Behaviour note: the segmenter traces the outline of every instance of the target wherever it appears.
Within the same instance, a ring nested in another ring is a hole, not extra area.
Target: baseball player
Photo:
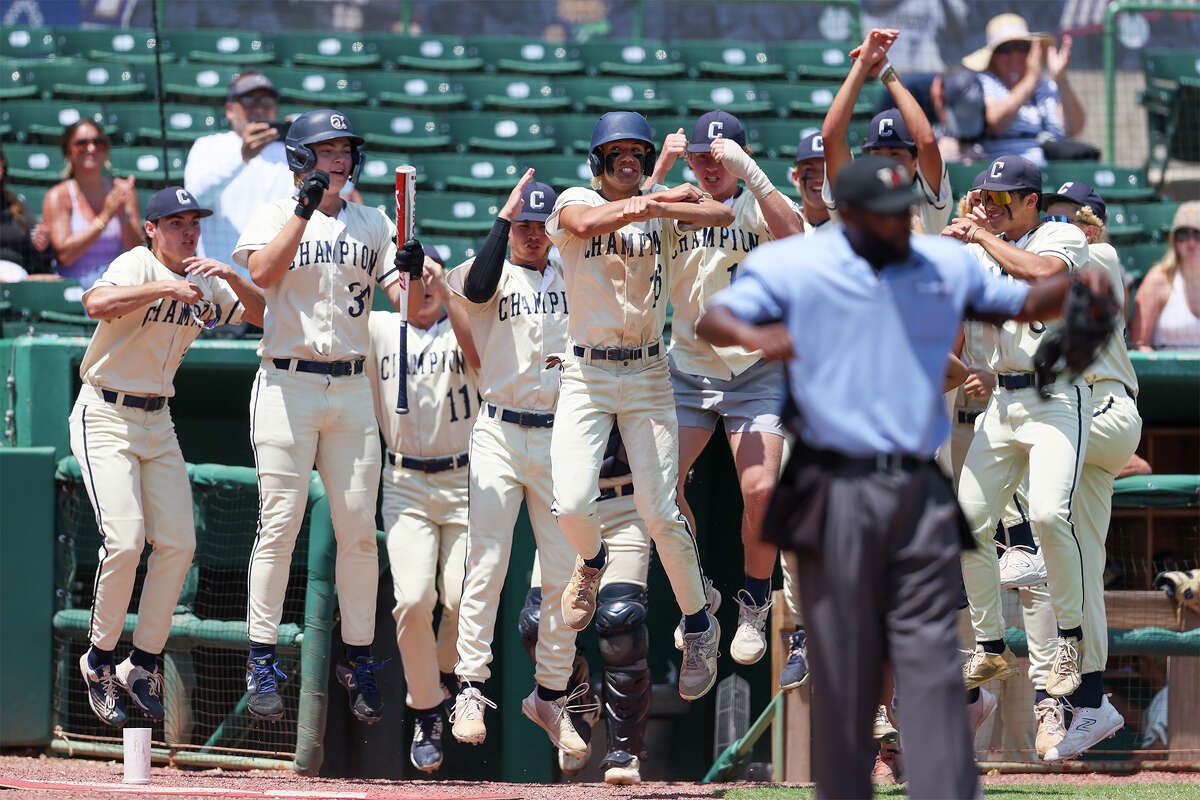
[[[157,662],[168,638],[172,616],[193,555],[195,540],[190,483],[166,402],[174,393],[173,378],[189,347],[203,328],[245,320],[261,324],[264,304],[262,293],[229,265],[195,256],[202,218],[212,214],[181,187],[169,186],[156,193],[147,204],[144,230],[150,246],[134,248],[115,259],[81,300],[89,317],[99,320],[80,365],[81,387],[70,416],[70,442],[102,536],[89,629],[90,646],[78,662],[87,686],[89,705],[102,722],[120,728],[128,718],[120,688],[154,721],[163,720],[163,679]],[[133,637],[133,647],[126,660],[115,664],[114,651],[122,632],[145,542],[152,544]]]
[[[798,145],[794,166],[789,175],[791,181],[801,198],[800,215],[807,235],[830,221],[830,210],[826,205],[822,195],[825,179],[825,159],[823,137],[819,131],[802,137]]]
[[[635,487],[635,501],[664,566],[684,616],[684,656],[679,678],[679,694],[688,701],[704,695],[714,683],[719,627],[709,612],[695,542],[676,502],[679,445],[668,364],[661,339],[665,320],[670,250],[675,246],[672,219],[698,229],[729,226],[735,218],[730,208],[690,184],[644,192],[639,188],[655,154],[650,124],[637,112],[608,112],[594,126],[588,161],[593,175],[592,188],[572,187],[559,196],[545,229],[562,254],[568,299],[573,297],[558,409],[554,424],[551,451],[555,509],[561,529],[577,553],[574,574],[562,595],[563,617],[568,627],[581,631],[592,618],[606,558],[596,506],[596,489],[609,432],[615,418],[625,443]]]
[[[701,189],[732,210],[735,219],[725,227],[699,228],[676,222],[669,262],[673,319],[669,359],[679,430],[678,504],[695,531],[695,519],[683,493],[687,474],[713,434],[718,419],[722,419],[737,471],[743,502],[741,533],[744,550],[744,588],[737,593],[740,620],[729,650],[739,664],[755,664],[767,650],[766,625],[770,604],[771,577],[778,554],[777,546],[761,538],[762,520],[778,477],[784,445],[784,432],[779,416],[785,392],[783,364],[763,362],[760,355],[740,348],[716,348],[695,336],[695,325],[715,293],[729,286],[740,263],[758,243],[804,232],[803,224],[792,203],[778,190],[745,150],[746,135],[741,121],[723,110],[701,114],[688,137],[672,133],[656,165],[655,176],[667,174],[675,159],[674,152],[681,147]]]
[[[397,306],[404,286],[401,270],[419,275],[424,256],[415,240],[396,248],[395,227],[380,210],[344,201],[337,194],[363,163],[362,142],[344,115],[329,108],[302,113],[292,124],[284,143],[289,165],[296,176],[297,196],[261,206],[243,230],[233,256],[267,294],[264,333],[259,349],[261,359],[250,401],[252,447],[259,479],[260,504],[258,532],[249,563],[248,631],[251,649],[246,672],[249,712],[258,719],[279,720],[284,711],[276,680],[285,677],[276,660],[275,647],[294,544],[303,516],[314,462],[327,492],[337,544],[336,577],[345,654],[336,667],[337,680],[348,689],[353,716],[370,724],[381,719],[382,707],[375,674],[381,664],[371,656],[378,575],[375,511],[380,475],[378,428],[372,410],[372,387],[363,370],[369,347],[368,317],[376,282]]]
[[[1086,581],[1083,570],[1091,544],[1078,534],[1073,513],[1080,471],[1086,453],[1091,389],[1083,380],[1061,379],[1038,391],[1033,374],[1033,356],[1047,327],[1042,323],[1008,323],[985,332],[984,351],[998,384],[977,426],[959,478],[958,498],[979,546],[962,554],[963,573],[977,645],[964,667],[964,679],[968,689],[1014,674],[1012,662],[1005,658],[998,563],[990,548],[1001,508],[1028,468],[1029,474],[1029,518],[1041,544],[1058,628],[1055,659],[1045,688],[1050,696],[1067,697],[1079,689],[1084,619],[1083,612]],[[1085,235],[1072,224],[1040,220],[1041,173],[1034,164],[1018,156],[1002,156],[991,163],[981,188],[987,230],[968,217],[954,220],[944,233],[967,242],[974,256],[993,271],[1017,280],[1032,281],[1066,271],[1075,272],[1090,259]]]
[[[876,76],[887,88],[898,107],[878,113],[870,122],[867,139],[862,146],[863,151],[889,157],[903,166],[922,196],[914,208],[913,232],[937,234],[946,225],[951,207],[951,190],[947,171],[937,146],[937,138],[920,105],[905,86],[887,60],[887,52],[899,33],[895,30],[872,29],[859,47],[848,54],[855,60],[826,115],[822,128],[826,173],[822,197],[834,220],[838,220],[832,190],[836,177],[852,156],[846,136],[859,93],[868,76]]]
[[[554,205],[555,193],[549,186],[532,180],[534,170],[527,170],[508,198],[476,258],[451,271],[449,282],[452,302],[464,315],[453,320],[460,344],[477,350],[482,406],[471,432],[468,530],[455,671],[461,683],[451,720],[456,740],[476,744],[485,740],[484,707],[496,707],[485,695],[498,602],[508,567],[514,526],[523,500],[528,512],[541,561],[543,598],[536,651],[535,689],[522,703],[522,712],[546,731],[555,747],[575,756],[585,753],[588,745],[574,725],[582,694],[567,694],[573,670],[574,632],[564,625],[558,598],[569,578],[573,552],[559,531],[550,507],[553,499],[549,462],[551,432],[559,390],[558,370],[545,369],[547,357],[563,351],[566,339],[567,297],[562,275],[550,261],[545,221]]]
[[[432,773],[442,764],[442,686],[457,660],[456,641],[467,528],[467,469],[470,432],[479,403],[472,352],[469,360],[457,341],[445,308],[448,295],[441,259],[432,251],[426,251],[421,291],[410,292],[410,304],[419,303],[408,316],[408,363],[399,364],[400,315],[374,312],[369,319],[370,348],[365,369],[374,390],[374,410],[387,450],[383,474],[381,510],[393,580],[397,644],[404,667],[408,706],[415,720],[409,760],[419,770]],[[399,381],[408,379],[409,414],[395,413]],[[442,612],[436,636],[433,627],[433,612],[440,595]]]

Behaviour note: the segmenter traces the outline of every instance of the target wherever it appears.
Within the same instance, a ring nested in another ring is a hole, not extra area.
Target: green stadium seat
[[[449,114],[457,142],[473,150],[509,153],[529,153],[551,150],[557,145],[549,129],[544,126],[540,117],[533,115],[509,114],[491,114],[483,115],[467,112]]]
[[[432,186],[438,190],[481,192],[508,192],[514,187],[526,168],[538,165],[544,157],[540,156],[533,160],[525,159],[520,162],[513,157],[478,154],[439,154],[422,158],[420,165]]]
[[[6,167],[7,173],[6,179],[15,183],[40,184],[51,184],[59,182],[62,178],[63,156],[57,144],[19,144],[5,146]]]
[[[1125,240],[1131,240],[1144,239],[1147,234],[1142,225],[1132,222],[1124,204],[1107,204],[1107,220],[1106,224],[1107,234],[1110,239]]]
[[[851,61],[846,54],[855,47],[855,43],[845,42],[800,41],[773,45],[768,48],[773,62],[780,64],[786,70],[802,80],[835,80],[840,82],[848,73]]]
[[[440,233],[461,236],[482,236],[489,232],[504,200],[501,195],[433,193],[419,198],[416,208],[417,228],[422,237],[432,233]]]
[[[759,83],[760,92],[777,112],[786,112],[792,116],[809,116],[823,118],[827,112],[839,88],[839,83],[777,83]],[[871,117],[877,112],[882,87],[877,83],[868,83],[862,89],[853,110],[853,117]]]
[[[794,159],[798,143],[803,136],[820,130],[820,120],[807,121],[790,119],[751,119],[746,124],[747,144],[751,147],[756,158],[762,157]]]
[[[297,103],[309,103],[321,107],[356,105],[366,103],[368,94],[362,89],[356,74],[315,67],[282,68],[278,67],[265,67],[261,70],[270,78],[279,91],[282,100]]]
[[[453,144],[449,125],[426,111],[355,109],[349,115],[354,130],[366,139],[368,148],[382,148],[407,152],[425,150],[443,149]]]
[[[385,71],[362,71],[355,73],[355,79],[373,102],[379,105],[392,105],[418,108],[441,109],[463,106],[467,101],[466,95],[449,75],[433,73]]]
[[[41,27],[18,26],[0,25],[0,60],[21,59],[54,58],[58,53],[56,40],[52,29]]]
[[[603,112],[614,110],[630,110],[648,114],[674,111],[676,103],[661,92],[654,82],[640,79],[596,76],[587,78],[571,78],[559,80],[556,84],[563,86],[571,98],[576,109]]]
[[[540,76],[518,75],[465,75],[453,77],[452,83],[464,93],[473,108],[495,108],[516,111],[554,112],[570,110],[572,102],[568,96],[564,79],[552,79]]]
[[[11,183],[6,187],[14,192],[28,207],[39,220],[43,215],[44,197],[50,187],[43,185],[20,185]]]
[[[1153,49],[1144,51],[1144,69],[1148,81],[1168,86],[1177,85],[1184,80],[1200,81],[1200,52],[1195,49],[1187,50],[1171,50]]]
[[[57,60],[44,65],[25,68],[25,72],[33,78],[43,96],[113,100],[147,98],[154,87],[152,82],[140,68],[128,67],[114,63],[90,62],[79,62],[65,63]]]
[[[700,41],[676,41],[669,44],[694,77],[709,76],[726,79],[771,79],[784,77],[784,68],[773,60],[767,49],[762,46],[749,43],[704,40]]]
[[[169,172],[169,176],[164,176],[163,170],[162,149],[158,147],[118,147],[111,150],[110,157],[113,174],[121,177],[134,176],[138,184],[148,186],[161,187],[170,183],[182,183],[187,152],[183,149],[168,149],[167,153]]]
[[[152,29],[117,28],[108,29],[60,28],[55,30],[60,53],[77,55],[82,58],[122,65],[153,65],[155,61],[155,37]],[[174,52],[166,49],[165,40],[161,60],[165,63],[173,62],[176,57]]]
[[[242,68],[273,63],[275,59],[272,42],[258,33],[236,30],[196,29],[192,30],[171,30],[164,33],[164,43],[170,50],[190,63],[223,64]]]
[[[617,75],[636,78],[667,78],[685,75],[686,66],[675,58],[668,46],[662,42],[651,40],[616,40],[604,39],[580,43],[578,47],[580,56],[591,72],[604,75]]]
[[[577,152],[586,153],[589,147],[591,134],[597,120],[598,114],[562,114],[545,117],[545,124],[552,130],[556,140],[563,148]]]
[[[419,163],[414,161],[410,155],[386,152],[382,153],[372,150],[366,150],[363,168],[360,172],[357,184],[361,191],[395,191],[395,168],[400,165],[411,164],[418,166],[418,187],[424,188],[423,183],[423,176]]]
[[[1132,224],[1140,226],[1147,237],[1157,240],[1166,240],[1171,228],[1179,204],[1171,202],[1164,203],[1130,204],[1125,207],[1128,221]],[[1110,223],[1112,214],[1110,210]],[[1110,225],[1110,235],[1112,230]]]
[[[76,102],[50,103],[40,100],[16,100],[0,104],[0,125],[9,126],[17,141],[58,140],[65,127],[85,117],[104,124],[104,118],[101,106],[96,103],[80,103]]]
[[[436,249],[447,265],[447,269],[452,269],[468,259],[476,256],[480,240],[475,237],[463,237],[436,235],[424,241],[423,244],[428,244]]]
[[[164,95],[170,98],[186,100],[203,100],[214,103],[223,103],[230,83],[241,72],[241,68],[234,66],[211,64],[187,64],[183,65],[164,65],[162,69]]]
[[[1091,184],[1106,201],[1127,201],[1152,200],[1156,193],[1149,183],[1144,169],[1123,167],[1094,162],[1070,161],[1049,163],[1043,167],[1044,190],[1048,193],[1068,181],[1082,180]]]
[[[38,96],[39,89],[31,73],[24,69],[10,64],[2,64],[0,68],[0,100],[6,101],[22,98],[30,98]]]
[[[445,72],[468,72],[480,70],[484,64],[462,38],[450,36],[409,36],[390,34],[377,34],[368,36],[375,44],[384,61],[404,70],[423,70]]]
[[[474,37],[470,42],[478,56],[491,68],[498,72],[529,73],[541,75],[562,75],[583,73],[585,65],[578,55],[577,47],[572,44],[549,42],[544,40],[515,37]]]
[[[360,35],[315,31],[280,31],[273,36],[276,61],[290,66],[305,67],[326,67],[337,70],[379,67],[382,62],[376,41]]]
[[[164,106],[167,142],[174,146],[189,146],[198,138],[230,129],[222,107],[175,104],[168,103]],[[157,104],[134,103],[105,104],[104,110],[106,127],[112,134],[128,143],[139,142],[158,143],[161,139],[160,119]]]
[[[709,81],[677,81],[657,86],[660,92],[666,92],[681,114],[700,114],[716,108],[737,115],[767,114],[773,110],[773,106],[759,90],[756,83],[748,81],[713,80]]]
[[[592,176],[585,153],[574,155],[549,155],[539,156],[532,160],[529,165],[535,168],[535,179],[549,184],[558,191],[574,186],[588,186]]]
[[[1116,248],[1123,268],[1127,276],[1136,282],[1141,280],[1149,269],[1165,254],[1166,247],[1164,243],[1153,242],[1121,245]]]

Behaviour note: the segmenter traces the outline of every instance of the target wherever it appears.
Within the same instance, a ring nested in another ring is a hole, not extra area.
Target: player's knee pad
[[[535,652],[538,639],[538,629],[540,621],[540,607],[542,600],[542,591],[540,587],[531,587],[527,594],[525,602],[518,619],[518,626],[522,641],[531,659],[536,661]]]
[[[597,600],[596,627],[602,657],[607,666],[627,666],[645,658],[647,650],[647,597],[645,589],[635,584],[627,583],[614,583],[600,589]]]

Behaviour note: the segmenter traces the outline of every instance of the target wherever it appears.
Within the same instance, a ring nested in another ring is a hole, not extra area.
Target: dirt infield
[[[333,798],[339,793],[365,793],[383,798],[403,796],[433,800],[485,795],[543,800],[641,798],[660,800],[685,800],[689,798],[710,798],[736,787],[759,787],[763,784],[739,783],[711,784],[656,782],[630,787],[618,787],[601,784],[526,784],[450,781],[398,781],[308,778],[289,772],[260,771],[184,770],[156,766],[151,773],[154,787],[195,787],[274,792],[284,796],[289,792],[322,792]],[[120,783],[123,768],[118,761],[1,755],[0,777],[45,781]],[[1200,787],[1200,773],[1165,773],[1146,772],[1129,775],[1001,775],[984,777],[985,785],[1067,784],[1071,786],[1181,783]],[[145,795],[119,793],[100,795],[92,789],[52,791],[0,790],[0,800],[7,797],[36,798],[40,800],[145,800]],[[172,797],[198,798],[204,795],[176,794]]]

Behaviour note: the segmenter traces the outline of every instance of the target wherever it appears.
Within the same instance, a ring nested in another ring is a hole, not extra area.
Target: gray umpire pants
[[[872,797],[871,773],[878,750],[871,733],[873,714],[879,700],[883,662],[890,661],[894,671],[909,798],[968,798],[981,797],[968,722],[954,623],[960,596],[958,508],[948,483],[931,463],[908,470],[880,471],[847,467],[834,470],[829,489],[823,534],[816,550],[798,550],[799,577],[812,678],[813,772],[818,799]]]

